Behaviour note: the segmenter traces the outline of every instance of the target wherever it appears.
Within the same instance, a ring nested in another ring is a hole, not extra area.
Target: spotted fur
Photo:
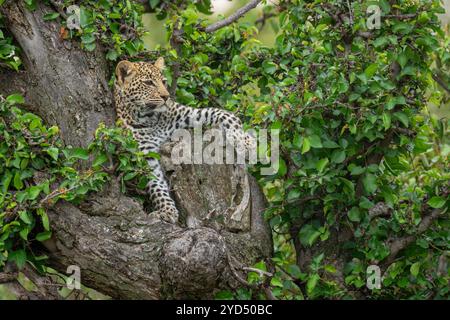
[[[166,87],[162,71],[164,67],[164,60],[160,57],[154,64],[143,62],[137,62],[121,61],[116,68],[116,81],[114,93],[118,118],[132,131],[134,138],[138,141],[140,149],[145,153],[152,152],[159,152],[161,145],[168,140],[176,129],[189,128],[207,125],[217,125],[236,141],[243,141],[247,146],[254,143],[251,137],[243,132],[241,121],[234,114],[220,109],[212,108],[196,109],[179,104],[171,99]],[[172,223],[178,222],[178,211],[173,200],[170,196],[169,187],[159,163],[156,159],[150,159],[149,164],[153,170],[155,178],[149,182],[148,189],[152,203],[155,209],[155,214],[162,220]]]

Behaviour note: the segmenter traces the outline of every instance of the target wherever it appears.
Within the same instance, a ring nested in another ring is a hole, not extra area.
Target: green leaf
[[[279,176],[283,176],[286,175],[287,171],[287,166],[285,161],[283,160],[285,159],[279,158],[279,163],[278,174]]]
[[[51,147],[46,150],[47,154],[49,154],[56,162],[58,159],[59,153],[59,149],[55,147]]]
[[[316,163],[316,169],[320,172],[322,172],[325,167],[326,167],[329,162],[328,158],[324,158],[320,160]]]
[[[340,176],[339,180],[344,183],[344,189],[345,193],[349,195],[352,199],[354,197],[355,189],[353,182],[345,178],[341,177]]]
[[[309,139],[311,147],[316,148],[322,148],[322,143],[320,137],[317,135],[311,135],[310,137],[309,135]]]
[[[343,150],[334,150],[332,154],[331,155],[331,162],[336,163],[338,164],[343,162],[345,160],[346,156],[346,152]]]
[[[411,274],[415,277],[417,277],[419,273],[421,264],[420,262],[416,262],[411,265],[410,270]]]
[[[333,265],[325,265],[324,268],[324,270],[330,273],[334,273],[333,274],[337,272],[336,266],[335,268]]]
[[[52,234],[52,232],[50,231],[43,231],[45,232],[38,233],[36,236],[36,240],[41,241],[41,242],[47,240],[51,238]]]
[[[123,178],[124,181],[128,181],[133,179],[135,176],[136,178],[137,172],[128,172]]]
[[[39,195],[41,191],[41,188],[38,186],[32,186],[27,190],[28,194],[28,198],[31,200],[35,200]]]
[[[431,207],[437,209],[441,208],[445,205],[446,201],[443,197],[438,196],[434,196],[429,200],[428,200],[427,204]]]
[[[281,287],[282,289],[283,285],[283,284],[280,278],[276,277],[273,277],[270,282],[271,285],[277,287]]]
[[[364,176],[363,181],[363,186],[367,193],[372,194],[377,190],[377,180],[376,176],[370,173],[368,173]]]
[[[365,168],[363,168],[359,166],[352,164],[351,163],[348,167],[348,171],[349,170],[351,175],[359,175],[365,172]]]
[[[311,294],[315,288],[317,284],[320,279],[320,276],[317,274],[313,274],[308,280],[306,286],[307,291],[308,295],[312,295]]]
[[[364,73],[369,80],[376,72],[378,68],[378,65],[375,63],[370,65],[365,69]]]
[[[296,279],[300,279],[303,275],[298,265],[294,264],[290,264],[288,268],[289,273],[292,277]]]
[[[106,58],[111,61],[114,61],[118,59],[119,55],[117,51],[113,49],[110,49],[106,55]]]
[[[398,62],[402,69],[403,68],[405,67],[407,62],[408,62],[408,56],[406,52],[402,52],[401,55],[400,53],[397,60]]]
[[[310,141],[307,137],[303,139],[302,151],[300,152],[303,154],[309,151],[311,147]]]
[[[276,70],[277,69],[277,65],[271,61],[265,60],[262,65],[263,68],[265,72],[269,74],[273,74]]]
[[[323,147],[325,148],[329,148],[331,149],[335,148],[339,148],[339,146],[336,142],[329,140],[325,140],[323,143]]]
[[[47,231],[51,230],[50,229],[49,219],[47,214],[43,208],[39,208],[37,212],[41,217],[42,224],[45,230]]]
[[[298,189],[292,189],[288,194],[287,199],[288,201],[292,201],[297,199],[299,198],[301,193],[300,192]]]
[[[14,251],[9,252],[9,255],[8,260],[15,262],[18,268],[21,269],[25,266],[27,256],[25,250],[21,249],[20,250]]]
[[[388,113],[384,112],[382,116],[383,125],[385,130],[385,131],[389,129],[391,125],[391,115]]]
[[[81,35],[81,39],[83,43],[84,45],[85,43],[85,45],[94,43],[96,40],[95,36],[92,34],[86,34],[82,36]]]
[[[219,291],[219,292],[215,294],[215,299],[220,300],[230,300],[234,299],[232,292],[228,291]]]
[[[53,13],[49,13],[44,15],[43,20],[45,21],[49,21],[57,19],[60,15],[59,13],[55,12]]]
[[[394,117],[402,123],[406,128],[409,127],[409,119],[407,115],[403,112],[395,112],[394,115]]]
[[[359,222],[361,219],[360,211],[358,207],[353,207],[347,214],[350,221],[355,222]]]
[[[89,155],[88,151],[82,148],[75,148],[69,150],[69,158],[74,158],[78,159],[87,160],[89,159]]]
[[[402,105],[406,104],[406,100],[404,96],[395,96],[397,97],[393,97],[389,98],[389,99],[386,105],[386,109],[389,110],[393,109],[396,105]]]
[[[314,227],[314,226],[310,224],[305,224],[301,229],[299,233],[299,237],[302,244],[307,246],[311,246],[318,238],[321,234],[321,232]]]
[[[5,100],[11,104],[24,104],[25,101],[22,95],[18,94],[13,94],[5,98],[7,99]]]
[[[20,211],[19,216],[22,221],[29,225],[33,223],[32,218],[29,212],[25,211]]]
[[[151,9],[155,9],[158,4],[159,4],[160,0],[149,0],[149,4],[151,8]]]
[[[30,231],[30,228],[28,227],[26,227],[21,230],[20,230],[19,234],[22,239],[26,241],[28,241],[28,235]]]
[[[102,165],[104,163],[108,160],[108,157],[106,153],[100,153],[95,159],[92,165],[94,167]]]
[[[16,171],[13,182],[14,186],[17,190],[21,190],[24,186],[23,181],[22,183],[21,175],[19,171]]]
[[[388,0],[380,0],[379,3],[379,4],[381,8],[384,13],[389,13],[390,11],[390,5]]]
[[[96,43],[95,42],[93,43],[84,44],[84,48],[88,51],[90,52],[94,51],[96,47]]]
[[[294,136],[292,143],[295,148],[300,150],[302,147],[303,141],[303,137],[297,133]]]

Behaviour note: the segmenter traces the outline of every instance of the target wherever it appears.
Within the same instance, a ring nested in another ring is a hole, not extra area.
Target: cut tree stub
[[[161,162],[171,186],[173,196],[178,206],[184,225],[188,227],[210,226],[218,230],[223,229],[233,232],[248,232],[250,228],[250,212],[251,208],[249,179],[245,165],[229,164],[173,164],[170,151],[173,144],[169,143],[162,146],[161,154]]]

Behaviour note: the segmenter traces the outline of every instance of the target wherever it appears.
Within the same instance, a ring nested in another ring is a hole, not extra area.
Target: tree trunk
[[[261,215],[265,205],[264,197],[254,179],[248,176],[244,168],[232,165],[208,165],[174,166],[166,156],[163,163],[170,176],[175,198],[187,224],[183,227],[169,224],[155,219],[144,210],[140,203],[119,191],[118,183],[114,181],[98,194],[93,194],[79,207],[61,201],[49,212],[54,238],[46,244],[50,254],[50,264],[60,271],[65,272],[68,265],[80,266],[82,283],[114,298],[151,299],[174,298],[211,298],[217,290],[235,288],[240,285],[239,278],[245,278],[242,267],[270,257],[272,250],[271,232]],[[94,53],[83,52],[76,43],[64,40],[59,35],[59,25],[55,22],[44,22],[43,16],[51,10],[39,1],[36,11],[29,12],[21,1],[7,1],[0,8],[7,21],[7,27],[22,50],[25,70],[18,73],[4,72],[0,73],[0,91],[3,95],[18,91],[23,94],[30,109],[41,116],[50,125],[56,125],[60,128],[62,140],[68,145],[85,146],[92,139],[94,131],[100,122],[112,124],[115,117],[111,92],[108,86],[109,68],[100,45]]]

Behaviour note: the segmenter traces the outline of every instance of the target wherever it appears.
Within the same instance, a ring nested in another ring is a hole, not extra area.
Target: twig
[[[414,137],[417,133],[414,131],[406,128],[402,128],[398,127],[399,128],[395,128],[395,132],[406,135],[406,136],[410,137]]]
[[[273,294],[268,286],[268,279],[272,279],[270,278],[273,277],[273,274],[265,271],[254,268],[248,267],[243,267],[235,266],[231,259],[237,260],[227,251],[227,258],[230,269],[234,277],[243,285],[252,289],[257,290],[263,291],[269,300],[278,300]],[[260,274],[260,276],[267,275],[267,279],[263,283],[257,284],[252,284],[247,281],[238,274],[237,269],[239,268],[243,270],[252,272],[256,272]]]
[[[244,6],[239,9],[228,17],[224,19],[214,23],[210,25],[205,28],[205,32],[213,32],[221,28],[231,24],[236,21],[240,18],[246,13],[257,6],[261,1],[262,0],[252,0],[249,2]]]
[[[255,21],[255,25],[258,25],[259,23],[258,30],[261,31],[263,29],[268,19],[272,18],[272,17],[276,16],[276,14],[272,12],[268,13],[263,13],[263,16]]]
[[[413,13],[411,14],[394,14],[386,15],[383,17],[388,18],[393,18],[401,20],[411,19],[416,17],[417,15],[417,13]]]
[[[304,197],[291,202],[287,202],[290,204],[297,204],[295,205],[299,206],[309,201],[321,199],[321,195],[319,193],[318,195],[314,195],[306,196]]]
[[[44,206],[45,204],[51,202],[49,201],[59,196],[67,193],[75,189],[76,187],[77,186],[73,186],[67,189],[62,189],[64,190],[57,189],[52,192],[45,197],[39,202],[39,206]]]
[[[258,273],[260,277],[264,276],[264,275],[269,277],[273,277],[273,274],[269,272],[261,270],[256,268],[248,267],[242,267],[243,270],[247,271],[254,272]]]
[[[450,89],[444,81],[444,80],[440,78],[440,77],[435,74],[432,74],[432,76],[433,80],[437,83],[449,94],[450,94]]]
[[[0,68],[9,69],[11,69],[11,66],[6,63],[2,62],[0,62]]]
[[[350,23],[353,27],[353,14],[350,2],[348,1],[350,0],[347,0],[347,4],[349,11],[349,17]]]
[[[62,18],[67,19],[68,17],[66,13],[64,11],[62,5],[59,1],[55,0],[49,0],[50,4],[55,8]]]
[[[16,280],[18,275],[17,272],[9,273],[5,272],[1,272],[3,273],[0,273],[0,284],[4,283],[8,283]]]

